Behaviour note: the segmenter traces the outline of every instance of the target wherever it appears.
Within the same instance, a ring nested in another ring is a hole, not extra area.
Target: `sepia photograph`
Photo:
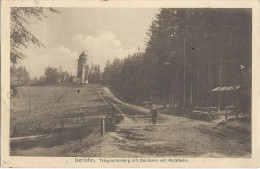
[[[252,8],[195,8],[153,7],[149,8],[117,7],[69,7],[11,6],[9,12],[10,20],[9,63],[10,79],[9,91],[10,99],[8,131],[9,139],[9,157],[73,157],[74,162],[92,161],[88,158],[100,158],[98,162],[105,163],[124,162],[124,158],[136,158],[137,162],[159,162],[158,158],[167,158],[167,162],[187,162],[191,158],[209,158],[222,159],[227,158],[252,159],[252,127],[253,123],[252,96],[252,29]]]

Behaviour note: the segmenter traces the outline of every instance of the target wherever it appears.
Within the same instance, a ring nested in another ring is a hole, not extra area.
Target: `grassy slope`
[[[72,87],[43,86],[45,87],[30,87],[31,105],[31,109],[30,113],[28,112],[29,94],[28,87],[19,88],[20,92],[18,97],[11,99],[11,122],[10,131],[11,137],[22,137],[38,135],[50,135],[52,137],[44,140],[38,139],[31,141],[33,142],[28,141],[18,142],[11,144],[12,149],[11,154],[14,155],[36,155],[67,156],[75,151],[81,151],[77,147],[84,145],[90,145],[94,142],[85,137],[91,133],[94,135],[92,139],[98,142],[99,130],[99,116],[107,115],[107,111],[110,108],[107,103],[102,102],[99,97],[97,91],[101,88],[97,86]],[[62,120],[63,122],[63,130],[62,127]],[[56,93],[56,100],[55,97],[55,91]]]

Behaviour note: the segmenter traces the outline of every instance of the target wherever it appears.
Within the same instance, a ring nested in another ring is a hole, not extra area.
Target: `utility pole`
[[[103,84],[102,80],[103,82],[102,75],[102,71],[101,74],[101,85]]]
[[[138,99],[138,104],[141,104],[142,97],[141,96],[141,87],[140,78],[141,80],[140,76],[141,70],[140,69],[140,65],[137,67],[139,67],[138,70],[138,75],[139,79],[138,84],[138,93],[139,97],[138,95],[139,101]],[[138,48],[139,50],[139,47]]]
[[[201,55],[197,54],[198,59],[197,62],[198,66],[197,64],[197,77],[198,75],[197,80],[197,103],[199,106],[201,102],[200,99],[200,56]]]
[[[206,61],[208,62],[207,65],[207,109],[208,113],[210,111],[209,106],[210,108],[210,74],[211,58],[209,53],[210,49],[209,51],[210,43],[210,42],[209,40],[206,46],[207,48],[207,56],[208,60]],[[214,35],[206,34],[205,35],[206,38],[207,36],[211,37]]]
[[[207,103],[208,111],[209,113],[210,99],[210,57],[209,52],[207,52],[208,54],[208,80],[207,78],[208,82],[208,94]]]
[[[53,89],[55,89],[54,94],[55,92],[54,101],[55,103],[56,101],[56,87]]]
[[[94,72],[94,86],[95,84],[96,76],[95,69]]]
[[[172,81],[172,89],[171,102],[171,108],[174,108],[174,93],[175,85],[174,87],[175,79],[174,81],[175,77],[175,76],[173,76]],[[172,61],[171,70],[171,74],[172,76],[174,72],[173,71],[173,66],[174,66]],[[174,61],[174,56],[173,59]]]
[[[170,62],[165,62],[164,65],[165,63],[164,68],[164,75],[165,73],[164,78],[164,84],[165,82],[164,87],[164,103],[166,107],[166,88],[167,78],[166,74],[167,72],[168,66],[172,66]],[[169,103],[169,96],[167,102]]]
[[[220,46],[219,55],[220,56],[219,59],[219,87],[223,87],[223,55],[222,57],[223,53],[221,52],[223,44],[222,46],[222,44],[218,45]],[[219,92],[218,95],[218,108],[219,110],[222,109],[222,92]]]
[[[191,86],[191,104],[192,106],[193,102],[192,98],[193,100],[192,96],[193,98],[193,94],[192,91],[193,93],[192,87],[192,83]]]
[[[176,74],[175,70],[176,70],[174,67],[176,51],[178,47],[174,45],[174,51],[172,56],[171,65],[171,76],[173,76],[172,80],[171,78],[172,82],[172,86],[171,99],[171,104],[170,104],[172,109],[174,109],[174,105],[176,98],[175,100],[177,93],[178,92],[175,92],[176,87],[175,82],[176,84]],[[174,37],[174,44],[176,44],[177,46],[178,42],[177,44],[178,33],[177,35],[175,31],[171,36],[172,37]],[[178,97],[179,99],[179,94]],[[174,95],[175,93],[175,97]]]
[[[238,116],[238,110],[237,106],[238,108],[237,101],[237,96],[236,81],[237,72],[235,71],[237,71],[236,68],[237,60],[235,54],[235,49],[234,45],[235,47],[233,40],[233,32],[232,30],[231,37],[231,46],[233,55],[233,59],[234,65],[233,64],[234,68],[234,94],[235,110],[235,116],[237,120]]]
[[[29,92],[29,115],[30,113],[30,82],[28,82]]]
[[[185,109],[186,104],[185,106],[186,102],[185,104],[186,98],[185,99],[186,95],[185,97],[186,94],[186,61],[185,46],[185,36],[184,39],[184,84],[183,88],[184,92],[183,93],[183,105]]]
[[[164,97],[164,107],[166,107],[166,68],[167,67],[163,66],[164,68],[164,86],[162,87],[164,87],[163,91]]]

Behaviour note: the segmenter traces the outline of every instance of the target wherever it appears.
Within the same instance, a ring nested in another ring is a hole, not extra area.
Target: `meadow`
[[[100,86],[90,86],[40,86],[22,87],[18,88],[18,96],[11,98],[10,125],[10,155],[34,155],[67,156],[74,152],[80,151],[79,147],[82,147],[82,144],[89,146],[98,142],[100,135],[100,117],[108,114],[111,107],[100,99],[98,92],[101,88]],[[66,149],[69,151],[58,151],[58,146],[70,146],[62,149]],[[48,152],[46,149],[53,150]],[[92,138],[87,136],[92,135]],[[71,142],[78,142],[76,144]],[[71,148],[72,145],[75,148]]]

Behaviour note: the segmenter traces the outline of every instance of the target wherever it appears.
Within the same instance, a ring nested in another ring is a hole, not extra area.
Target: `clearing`
[[[251,136],[248,128],[240,130],[241,123],[245,126],[250,126],[248,122],[230,120],[230,122],[224,123],[209,122],[177,116],[163,114],[159,113],[156,125],[152,126],[150,113],[148,109],[141,107],[125,103],[116,98],[109,89],[99,86],[89,86],[83,87],[61,87],[59,96],[63,95],[59,100],[53,102],[53,92],[48,91],[55,90],[44,87],[36,87],[30,90],[36,90],[41,93],[35,94],[32,104],[33,113],[28,114],[27,103],[20,103],[18,98],[11,100],[13,110],[11,112],[11,132],[15,125],[20,126],[27,124],[29,128],[25,130],[20,129],[16,136],[23,136],[32,134],[31,130],[36,129],[40,119],[50,119],[41,123],[41,127],[45,129],[45,135],[50,131],[61,128],[61,119],[51,122],[54,117],[71,117],[63,124],[69,129],[79,126],[74,131],[80,131],[81,135],[75,135],[68,134],[69,138],[73,138],[59,144],[56,143],[51,146],[38,144],[33,148],[24,149],[17,147],[11,151],[11,155],[62,156],[101,157],[249,157],[251,156]],[[110,111],[112,107],[108,104],[115,104],[120,110],[124,117],[122,121],[117,124],[115,132],[107,132],[104,137],[100,137],[99,128],[92,127],[85,137],[81,136],[89,126],[95,126],[98,122],[94,120]],[[99,91],[105,99],[105,103],[99,96]],[[30,128],[32,122],[33,125],[36,118],[38,122]],[[60,112],[65,112],[63,116]],[[80,94],[77,92],[79,88]]]

